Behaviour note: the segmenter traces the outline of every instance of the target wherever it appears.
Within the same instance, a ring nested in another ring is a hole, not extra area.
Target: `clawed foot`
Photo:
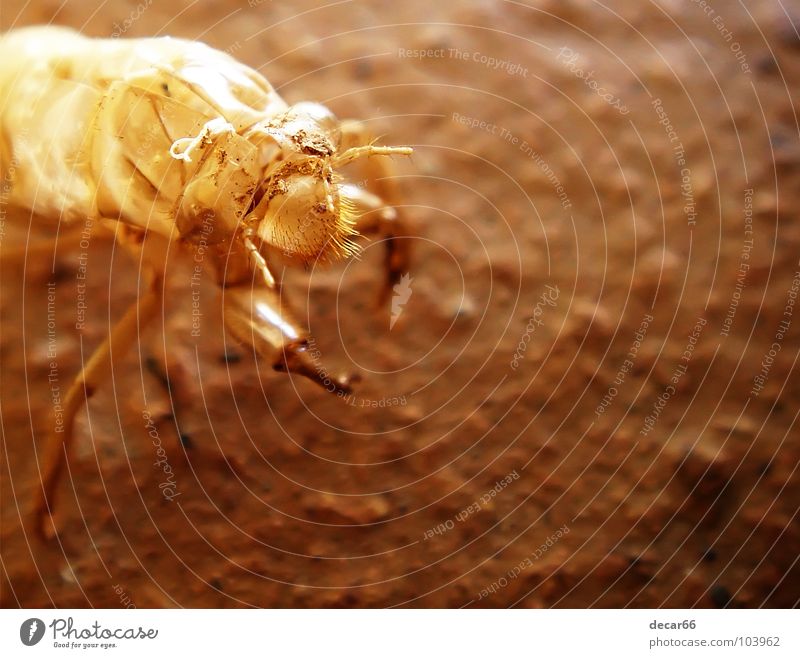
[[[360,378],[358,374],[344,375],[337,377],[332,376],[319,361],[309,350],[307,342],[303,341],[285,346],[277,362],[272,365],[275,370],[281,372],[289,372],[301,375],[313,381],[332,393],[342,396],[352,393],[352,384],[356,383]]]

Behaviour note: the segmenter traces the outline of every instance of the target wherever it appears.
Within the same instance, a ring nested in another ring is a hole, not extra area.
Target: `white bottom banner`
[[[93,655],[134,656],[282,656],[300,656],[405,658],[432,655],[485,658],[498,655],[540,656],[547,655],[636,657],[680,655],[715,656],[800,656],[800,612],[788,610],[459,610],[93,610],[0,610],[0,646],[3,656]]]

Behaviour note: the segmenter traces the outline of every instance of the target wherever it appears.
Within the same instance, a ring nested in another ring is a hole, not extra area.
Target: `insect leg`
[[[283,301],[279,287],[248,282],[223,288],[223,315],[226,328],[239,341],[255,350],[257,354],[268,360],[276,371],[296,373],[312,380],[330,392],[345,394],[351,392],[351,379],[347,377],[334,377],[326,370],[309,349],[307,333],[294,319]]]
[[[386,157],[370,157],[361,161],[366,175],[366,188],[352,185],[345,185],[344,195],[356,205],[358,211],[362,213],[356,228],[361,234],[378,233],[383,237],[386,247],[385,262],[386,282],[381,294],[380,302],[385,302],[389,297],[393,287],[409,269],[410,254],[408,248],[409,241],[401,238],[407,233],[405,220],[401,209],[397,206],[399,198],[393,162]],[[342,137],[340,151],[357,149],[361,145],[370,144],[372,136],[364,123],[354,120],[342,121],[341,128]],[[410,153],[410,149],[398,148],[394,152],[405,154]],[[376,155],[381,156],[381,147],[373,147]]]
[[[385,242],[385,254],[384,258],[386,277],[379,300],[382,304],[387,300],[392,288],[409,269],[409,258],[408,240],[402,239],[405,230],[396,208],[385,203],[382,198],[363,188],[350,184],[342,184],[339,193],[355,206],[358,217],[355,228],[362,235],[379,234]]]
[[[98,388],[106,382],[111,373],[111,356],[121,358],[130,346],[135,343],[142,326],[157,315],[161,307],[162,295],[162,276],[158,273],[153,278],[147,291],[130,307],[122,318],[113,328],[107,339],[97,348],[70,387],[64,399],[63,408],[63,431],[51,433],[45,446],[42,462],[42,485],[33,508],[35,527],[41,538],[47,539],[46,520],[51,519],[55,508],[56,489],[65,465],[70,455],[74,437],[74,421],[79,410]]]

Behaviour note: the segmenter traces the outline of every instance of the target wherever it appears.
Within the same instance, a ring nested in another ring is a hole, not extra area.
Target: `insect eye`
[[[294,105],[290,108],[289,113],[304,122],[307,126],[312,125],[327,138],[328,146],[339,144],[341,138],[340,123],[334,114],[326,107],[318,103],[306,102],[302,102]],[[331,153],[322,153],[319,155],[328,155]]]

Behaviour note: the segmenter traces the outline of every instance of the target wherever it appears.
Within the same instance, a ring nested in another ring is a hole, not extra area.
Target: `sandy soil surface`
[[[274,373],[223,335],[218,294],[211,282],[202,288],[202,333],[193,338],[188,265],[175,262],[161,326],[149,327],[131,353],[114,359],[114,379],[79,415],[77,452],[60,490],[60,541],[44,546],[31,532],[28,512],[39,477],[37,457],[54,422],[53,384],[62,391],[137,292],[138,267],[107,238],[12,257],[6,250],[47,237],[24,213],[3,211],[0,269],[0,402],[2,406],[2,605],[34,607],[451,606],[796,606],[800,594],[798,375],[800,256],[800,143],[796,110],[800,65],[800,4],[770,0],[743,3],[542,1],[272,2],[72,2],[3,0],[0,29],[43,22],[69,25],[95,36],[174,35],[207,41],[261,71],[288,101],[321,100],[339,116],[365,118],[386,143],[414,145],[414,158],[396,162],[413,252],[409,298],[390,331],[391,305],[378,306],[381,249],[368,246],[361,260],[322,271],[285,273],[286,288],[331,371],[360,371],[363,379],[347,405],[303,380]],[[152,419],[179,494],[170,501],[162,493],[165,476],[145,413]],[[89,273],[85,328],[76,330],[80,267]],[[57,351],[56,383],[49,381],[51,336]]]

